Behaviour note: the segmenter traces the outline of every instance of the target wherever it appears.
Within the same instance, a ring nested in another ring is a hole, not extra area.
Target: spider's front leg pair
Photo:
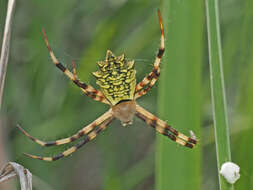
[[[143,108],[141,106],[137,105],[136,106],[136,116],[138,117],[152,127],[159,133],[166,136],[177,143],[181,145],[189,148],[193,148],[197,143],[197,140],[194,138],[189,137],[180,132],[173,128],[164,121],[160,119]]]
[[[54,141],[47,141],[49,142],[42,141],[30,135],[23,129],[19,126],[18,127],[18,128],[22,133],[33,141],[42,146],[48,147],[49,146],[56,146],[69,143],[74,141],[80,138],[85,135],[86,135],[84,138],[75,145],[63,152],[58,154],[58,155],[51,157],[44,157],[28,154],[26,153],[24,154],[32,158],[47,161],[54,161],[67,156],[71,154],[84,145],[88,142],[92,140],[102,131],[115,119],[112,113],[111,109],[105,113],[97,119],[90,124],[86,126],[75,134],[70,137]]]

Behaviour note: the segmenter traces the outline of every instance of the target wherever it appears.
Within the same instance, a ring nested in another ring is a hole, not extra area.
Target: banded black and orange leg
[[[44,29],[42,29],[45,41],[47,47],[51,58],[53,62],[56,66],[58,68],[69,78],[88,96],[97,101],[107,104],[111,105],[110,104],[107,100],[102,92],[87,84],[82,82],[77,78],[76,73],[73,74],[73,73],[68,70],[65,66],[61,64],[55,56],[50,46],[46,35]],[[76,72],[75,70],[74,72]]]
[[[105,113],[94,121],[80,130],[75,134],[70,137],[64,138],[65,139],[61,139],[54,141],[46,141],[48,142],[42,141],[32,136],[28,133],[22,128],[19,125],[17,126],[20,131],[26,136],[33,141],[42,146],[48,147],[49,146],[59,145],[66,144],[72,142],[89,133],[90,132],[99,125],[105,121],[112,117],[112,113],[111,109]]]
[[[164,32],[161,15],[160,10],[158,10],[158,15],[160,24],[161,36],[161,42],[159,50],[156,57],[152,71],[140,82],[136,85],[135,94],[135,99],[139,98],[140,97],[147,93],[152,87],[155,83],[160,75],[160,66],[161,60],[165,50],[165,46],[164,41],[165,41],[164,36]],[[148,85],[147,89],[143,87],[147,86]]]
[[[78,78],[76,68],[74,61],[72,61],[72,65],[73,71],[74,80],[77,80]]]
[[[155,129],[160,133],[164,135],[169,137],[172,140],[182,145],[187,147],[192,148],[197,144],[197,140],[193,138],[191,138],[179,132],[173,128],[164,121],[155,116],[140,106],[138,105],[136,105],[136,116],[143,120],[144,121],[149,125]]]
[[[92,131],[82,140],[75,145],[63,152],[58,154],[58,155],[51,157],[43,157],[29,154],[25,153],[24,154],[29,157],[36,159],[47,161],[54,161],[60,159],[69,155],[75,152],[76,151],[88,142],[94,139],[101,131],[105,130],[108,125],[114,120],[114,117],[112,116],[102,123],[98,128],[93,131]]]

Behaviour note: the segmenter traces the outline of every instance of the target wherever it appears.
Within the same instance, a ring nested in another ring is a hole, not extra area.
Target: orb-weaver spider
[[[158,9],[158,15],[160,24],[161,36],[161,44],[154,63],[153,70],[140,82],[136,86],[136,71],[134,68],[134,61],[127,61],[124,54],[117,57],[109,50],[107,51],[105,60],[97,63],[99,67],[99,71],[92,73],[97,79],[97,83],[101,89],[100,91],[80,81],[77,76],[75,65],[73,63],[73,73],[60,63],[54,54],[50,46],[44,30],[43,31],[44,38],[52,60],[54,64],[84,92],[88,96],[97,101],[110,105],[110,109],[105,113],[94,121],[77,132],[77,133],[70,137],[54,141],[45,142],[35,138],[30,135],[23,129],[19,125],[18,127],[25,135],[35,142],[43,146],[49,146],[66,144],[74,141],[85,135],[87,136],[78,143],[65,151],[53,157],[44,157],[27,154],[26,155],[32,158],[48,161],[54,161],[69,155],[74,152],[85,144],[93,139],[111,123],[116,118],[120,120],[123,126],[131,124],[134,116],[135,115],[144,121],[158,132],[168,137],[172,140],[186,147],[193,148],[197,142],[194,136],[193,138],[188,137],[174,129],[164,121],[155,116],[137,104],[136,100],[148,92],[156,82],[160,74],[160,62],[165,49],[164,44],[164,31],[160,12]]]

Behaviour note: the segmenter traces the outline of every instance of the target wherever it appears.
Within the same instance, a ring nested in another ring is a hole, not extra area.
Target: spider
[[[69,71],[66,67],[61,64],[55,56],[50,46],[46,35],[44,29],[42,30],[47,48],[54,64],[75,84],[88,96],[95,100],[109,105],[110,109],[94,121],[80,130],[75,134],[73,136],[54,141],[45,142],[35,138],[27,133],[26,131],[19,126],[18,127],[21,132],[33,141],[42,146],[49,146],[66,144],[74,141],[84,136],[84,138],[72,147],[57,155],[52,157],[44,157],[28,154],[24,154],[32,158],[47,161],[55,161],[71,154],[93,139],[102,131],[116,118],[120,120],[123,126],[132,124],[133,118],[135,115],[142,120],[155,129],[157,132],[166,136],[173,141],[188,148],[192,148],[196,145],[197,141],[194,137],[190,138],[179,132],[164,121],[152,114],[136,103],[136,100],[148,92],[156,82],[160,74],[160,62],[165,50],[164,41],[164,32],[160,10],[158,10],[159,24],[160,22],[161,38],[160,47],[155,59],[152,71],[140,82],[136,85],[136,71],[134,68],[134,60],[128,61],[125,57],[125,53],[120,56],[116,56],[109,50],[107,50],[105,61],[98,61],[99,71],[92,73],[97,79],[96,83],[100,87],[101,91],[96,89],[89,85],[80,81],[77,76],[75,64],[72,61],[73,72]]]

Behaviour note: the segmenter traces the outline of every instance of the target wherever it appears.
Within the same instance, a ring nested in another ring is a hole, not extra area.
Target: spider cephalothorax
[[[65,144],[72,142],[84,136],[85,137],[75,145],[63,152],[53,157],[44,157],[27,154],[26,155],[32,158],[48,161],[53,161],[62,158],[71,154],[88,142],[92,140],[112,122],[115,118],[119,119],[124,126],[132,123],[132,120],[135,115],[152,127],[158,132],[166,136],[177,143],[186,147],[193,148],[198,141],[193,137],[188,137],[170,126],[164,121],[149,112],[136,103],[136,100],[148,92],[156,82],[160,74],[160,63],[165,49],[164,44],[164,34],[161,15],[159,10],[158,12],[161,34],[161,44],[154,62],[153,70],[140,82],[136,85],[136,72],[134,68],[134,61],[127,61],[124,54],[118,57],[114,56],[111,51],[108,50],[106,56],[105,61],[98,62],[99,67],[99,71],[93,73],[97,79],[97,83],[101,89],[100,91],[87,84],[80,81],[77,76],[74,62],[73,65],[73,73],[67,69],[64,65],[61,64],[55,56],[50,46],[44,31],[43,32],[46,44],[53,62],[56,66],[84,92],[88,96],[95,100],[109,105],[110,109],[105,113],[94,121],[80,130],[75,134],[69,137],[54,141],[45,142],[35,138],[30,135],[23,129],[19,125],[18,127],[25,135],[35,142],[43,146],[49,146]]]
[[[99,67],[99,71],[95,72],[93,72],[93,75],[97,78],[97,82],[96,82],[100,87],[107,100],[113,105],[115,105],[121,101],[124,100],[133,100],[135,91],[136,81],[136,71],[134,68],[134,61],[128,61],[125,59],[125,55],[123,53],[122,55],[117,57],[113,55],[113,53],[109,50],[107,50],[106,57],[105,61],[101,61],[97,63]]]

